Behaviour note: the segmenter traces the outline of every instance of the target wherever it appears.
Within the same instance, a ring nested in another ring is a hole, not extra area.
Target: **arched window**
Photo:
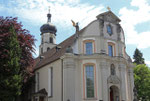
[[[84,40],[83,43],[83,52],[87,55],[91,55],[91,54],[95,53],[95,40]]]
[[[108,55],[112,57],[115,56],[116,56],[116,52],[115,43],[109,42],[108,43]]]
[[[110,35],[112,35],[112,29],[111,25],[107,25],[107,33]]]
[[[49,85],[48,89],[49,87],[48,94],[48,95],[52,97],[53,95],[53,67],[50,67],[49,70],[49,82],[48,82],[49,84],[48,87]]]
[[[85,44],[86,50],[86,54],[91,55],[89,54],[93,54],[93,46],[92,42],[88,42]]]
[[[116,73],[114,64],[111,64],[111,69],[110,67],[111,75],[115,75]]]
[[[94,67],[91,65],[87,65],[86,68],[86,90],[87,92],[86,91],[87,98],[94,98]]]
[[[50,44],[51,43],[53,43],[53,38],[51,36],[49,39]]]
[[[84,78],[83,82],[84,80],[83,84],[84,84],[83,90],[84,88],[84,94],[83,92],[84,98],[96,98],[97,97],[96,92],[97,92],[96,88],[97,90],[96,85],[96,80],[95,65],[92,63],[86,63],[88,64],[84,64],[84,71],[83,69],[84,73],[83,71]]]

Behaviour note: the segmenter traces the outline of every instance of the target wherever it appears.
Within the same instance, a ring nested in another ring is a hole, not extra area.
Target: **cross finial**
[[[49,7],[47,17],[48,17],[48,21],[46,22],[51,22],[51,16],[50,11],[50,7],[49,5],[48,9]]]
[[[107,7],[108,11],[111,11],[111,8],[109,6]]]
[[[50,5],[48,8],[48,12],[50,15]]]

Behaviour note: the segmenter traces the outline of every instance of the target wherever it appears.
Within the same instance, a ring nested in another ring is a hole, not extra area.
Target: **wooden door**
[[[39,100],[40,101],[44,101],[44,97],[40,97]]]

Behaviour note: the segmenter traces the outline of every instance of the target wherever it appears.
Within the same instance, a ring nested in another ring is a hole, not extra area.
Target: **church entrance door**
[[[39,99],[39,101],[44,101],[44,97],[42,96],[40,96]]]
[[[119,91],[118,87],[114,86],[111,86],[110,89],[110,101],[120,101],[120,97],[119,94],[120,96]]]

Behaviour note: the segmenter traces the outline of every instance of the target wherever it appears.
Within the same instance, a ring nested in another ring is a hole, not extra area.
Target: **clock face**
[[[112,35],[112,27],[109,25],[107,25],[107,33],[110,35]]]

